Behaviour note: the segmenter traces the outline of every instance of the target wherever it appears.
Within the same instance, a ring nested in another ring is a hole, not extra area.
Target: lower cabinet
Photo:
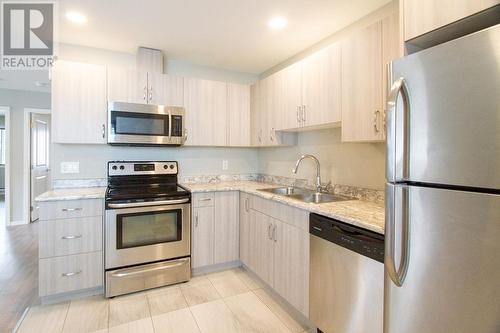
[[[308,221],[308,213],[304,211],[268,200],[246,194],[242,194],[240,198],[240,243],[241,261],[293,306],[307,316],[309,311],[309,244]]]
[[[206,206],[204,207],[197,207],[193,208],[192,239],[191,255],[192,259],[192,267],[196,268],[214,264],[214,210],[213,206]]]
[[[193,194],[192,242],[192,268],[198,268],[211,265],[235,261],[239,259],[239,191],[223,191],[225,192],[205,193],[197,193]]]
[[[89,199],[87,200],[68,200],[48,202],[39,202],[40,211],[39,251],[39,296],[44,297],[67,293],[76,293],[90,289],[97,289],[103,287],[103,253],[102,249],[103,229],[103,199]]]

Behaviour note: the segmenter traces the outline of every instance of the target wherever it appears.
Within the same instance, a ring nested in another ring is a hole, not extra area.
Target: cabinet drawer
[[[45,202],[40,202],[39,207],[40,211],[39,215],[41,220],[48,220],[72,218],[84,217],[99,216],[103,215],[103,199],[89,199],[87,200],[69,200]]]
[[[98,287],[103,285],[103,256],[101,251],[91,253],[51,258],[45,259],[41,259],[39,263],[39,292],[40,296],[44,296],[83,289]]]
[[[67,255],[100,251],[102,250],[103,221],[100,215],[95,217],[87,217],[70,219],[48,220],[43,220],[40,222],[39,235],[39,257],[44,258]]]
[[[192,200],[193,202],[193,207],[200,207],[213,206],[214,202],[214,192],[208,192],[204,193],[197,193],[193,194]]]
[[[249,204],[251,208],[262,213],[286,223],[306,231],[309,231],[309,213],[308,211],[297,208],[271,200],[265,199],[254,195],[250,197]]]

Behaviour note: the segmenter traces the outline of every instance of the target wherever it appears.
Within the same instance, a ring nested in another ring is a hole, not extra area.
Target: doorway
[[[39,216],[38,206],[35,201],[36,197],[50,189],[50,173],[49,160],[50,138],[50,115],[46,114],[31,113],[31,138],[30,161],[31,167],[30,184],[31,182],[30,191],[31,195],[30,200],[30,222],[34,222],[38,220]]]
[[[36,222],[39,217],[39,210],[35,198],[51,188],[50,157],[50,135],[51,123],[50,110],[44,109],[25,109],[24,119],[25,121],[25,130],[24,169],[24,196],[25,218],[26,223]]]
[[[8,107],[0,106],[0,228],[4,228],[9,225],[10,217],[10,206],[5,202],[9,202],[9,186],[10,182],[9,169],[9,140],[10,118],[10,108]]]

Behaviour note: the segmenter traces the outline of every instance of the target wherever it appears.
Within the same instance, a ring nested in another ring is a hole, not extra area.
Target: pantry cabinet
[[[424,34],[477,13],[499,4],[499,0],[440,0],[401,0],[401,5],[403,10],[404,36],[405,41],[407,41]]]
[[[52,101],[52,141],[56,143],[87,144],[103,144],[107,143],[106,134],[106,66],[69,62],[60,60],[55,62],[51,71],[52,91],[51,95]]]
[[[213,81],[201,79],[184,78],[184,105],[186,112],[186,122],[187,136],[186,145],[195,146],[227,146],[227,129],[228,125],[227,118],[227,85],[225,82]]]
[[[229,83],[227,85],[228,110],[227,108],[228,115],[227,119],[228,125],[228,146],[251,146],[250,125],[250,86],[241,84]]]
[[[184,91],[183,78],[159,73],[153,73],[141,72],[131,69],[115,67],[109,67],[107,73],[107,98],[109,102],[125,102],[147,104],[152,104],[174,106],[183,106]]]

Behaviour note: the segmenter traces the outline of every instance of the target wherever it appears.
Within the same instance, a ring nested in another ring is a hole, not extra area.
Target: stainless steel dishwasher
[[[367,230],[316,214],[310,214],[310,246],[311,250],[310,267],[310,318],[320,331],[326,333],[381,333],[383,329],[384,266],[384,236]]]

